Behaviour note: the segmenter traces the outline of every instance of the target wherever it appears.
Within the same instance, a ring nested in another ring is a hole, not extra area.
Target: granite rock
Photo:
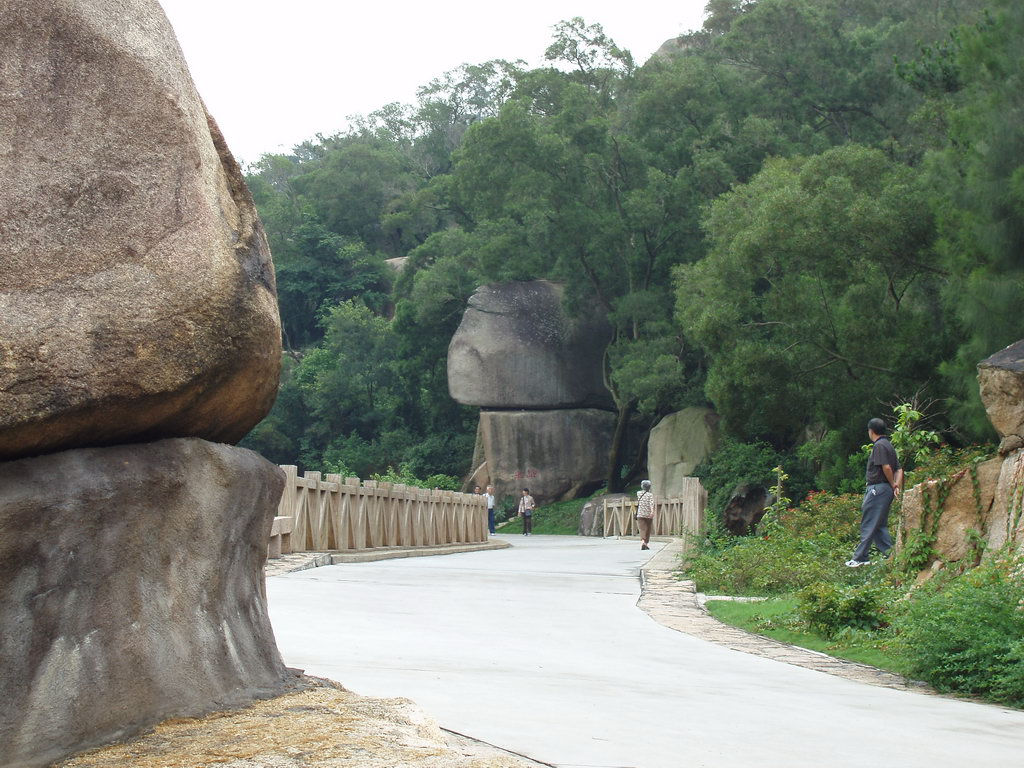
[[[170,25],[156,0],[27,0],[3,3],[0,31],[0,246],[0,460],[74,448],[188,435],[234,443],[267,413],[276,395],[281,347],[273,268],[264,233],[240,170],[197,93]]]
[[[251,451],[194,439],[170,439],[149,444],[68,450],[46,456],[0,463],[0,659],[0,699],[5,703],[0,718],[0,766],[39,767],[75,751],[123,738],[167,717],[196,715],[278,692],[286,678],[267,613],[262,572],[270,528],[284,483],[284,472]]]
[[[1008,453],[1020,446],[1024,433],[1024,339],[1009,346],[978,364],[978,374],[980,393],[989,419],[1003,440],[1003,453]]]
[[[593,312],[575,320],[567,315],[562,304],[563,288],[555,283],[540,280],[483,286],[472,295],[459,327],[450,343],[448,354],[448,378],[450,395],[459,403],[487,408],[554,409],[594,407],[613,408],[612,399],[603,382],[603,354],[611,335],[610,326],[601,315]]]

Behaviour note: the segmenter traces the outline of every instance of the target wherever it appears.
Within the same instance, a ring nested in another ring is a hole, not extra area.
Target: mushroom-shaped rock
[[[555,283],[539,281],[484,285],[472,295],[460,325],[450,343],[448,354],[448,379],[450,395],[461,404],[493,408],[548,409],[559,408],[612,407],[612,400],[603,382],[603,353],[612,333],[604,317],[592,312],[580,318],[569,318],[562,305],[563,288]]]
[[[77,447],[149,440],[167,436],[197,436],[220,442],[236,442],[267,413],[275,397],[280,365],[280,334],[273,269],[263,230],[240,171],[196,91],[169,23],[156,0],[26,0],[4,3],[0,35],[0,249],[0,460]]]

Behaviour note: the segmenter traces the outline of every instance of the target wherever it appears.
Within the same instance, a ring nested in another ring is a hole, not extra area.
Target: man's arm
[[[895,495],[899,495],[903,477],[903,470],[899,469],[894,473],[890,464],[885,464],[881,467],[884,475],[889,483],[893,488]]]

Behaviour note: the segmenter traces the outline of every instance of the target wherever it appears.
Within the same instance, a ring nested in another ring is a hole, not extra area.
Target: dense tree
[[[952,82],[954,107],[949,114],[949,146],[929,157],[929,167],[935,181],[941,234],[940,250],[950,275],[945,291],[948,313],[963,333],[956,355],[943,369],[954,387],[955,418],[972,437],[989,437],[992,433],[978,395],[975,367],[978,361],[1024,336],[1024,176],[1024,7],[1011,0],[998,0],[993,13],[985,22],[965,28],[957,38],[956,75]]]
[[[780,447],[790,445],[810,427],[848,428],[851,438],[863,415],[901,393],[908,396],[928,378],[950,346],[940,319],[939,293],[942,270],[935,266],[934,233],[926,189],[919,172],[888,159],[881,151],[851,145],[811,157],[773,160],[748,183],[717,199],[705,220],[712,247],[704,260],[676,271],[678,311],[685,333],[700,343],[710,360],[706,393],[720,411],[732,433],[747,439],[765,439]]]
[[[665,412],[705,403],[721,411],[732,439],[764,440],[786,456],[801,441],[827,477],[840,481],[845,453],[861,438],[863,414],[915,392],[954,403],[952,426],[969,437],[986,435],[973,377],[976,361],[1022,335],[1024,204],[1021,63],[1022,10],[1010,0],[995,0],[991,17],[979,17],[982,0],[710,0],[704,29],[680,37],[675,55],[660,55],[640,67],[597,26],[576,18],[557,24],[544,68],[499,60],[460,67],[425,84],[413,105],[390,104],[356,121],[348,132],[303,143],[287,155],[267,155],[249,169],[249,180],[274,252],[289,360],[278,405],[248,441],[277,459],[365,473],[403,464],[424,475],[467,470],[476,415],[447,396],[446,351],[470,295],[481,283],[545,277],[564,282],[569,313],[597,306],[607,314],[616,332],[606,354],[606,379],[618,407],[620,431],[609,456],[608,486],[614,488],[638,461],[621,450],[628,424],[650,426]],[[400,273],[384,266],[394,257],[406,257]]]

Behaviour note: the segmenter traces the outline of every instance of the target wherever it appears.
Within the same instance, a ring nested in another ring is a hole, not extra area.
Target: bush
[[[926,585],[909,601],[894,625],[912,672],[940,690],[982,695],[995,701],[1024,707],[1024,558],[1003,556],[989,561],[959,577],[941,582],[937,579]]]
[[[865,577],[842,565],[850,556],[858,536],[860,495],[838,495],[821,492],[811,493],[803,503],[778,515],[760,536],[709,540],[689,561],[686,570],[701,591],[740,595],[765,595],[792,592],[818,582],[859,583]]]
[[[844,588],[834,583],[820,582],[804,588],[798,594],[798,613],[811,630],[827,638],[834,637],[841,629],[874,630],[886,625],[886,610],[892,598],[889,590],[881,586],[868,584]]]
[[[373,473],[370,479],[379,482],[385,482],[393,484],[401,484],[421,488],[447,490],[460,490],[461,482],[457,477],[441,474],[433,474],[422,480],[414,475],[408,465],[403,465],[397,470],[390,466],[384,474]]]

